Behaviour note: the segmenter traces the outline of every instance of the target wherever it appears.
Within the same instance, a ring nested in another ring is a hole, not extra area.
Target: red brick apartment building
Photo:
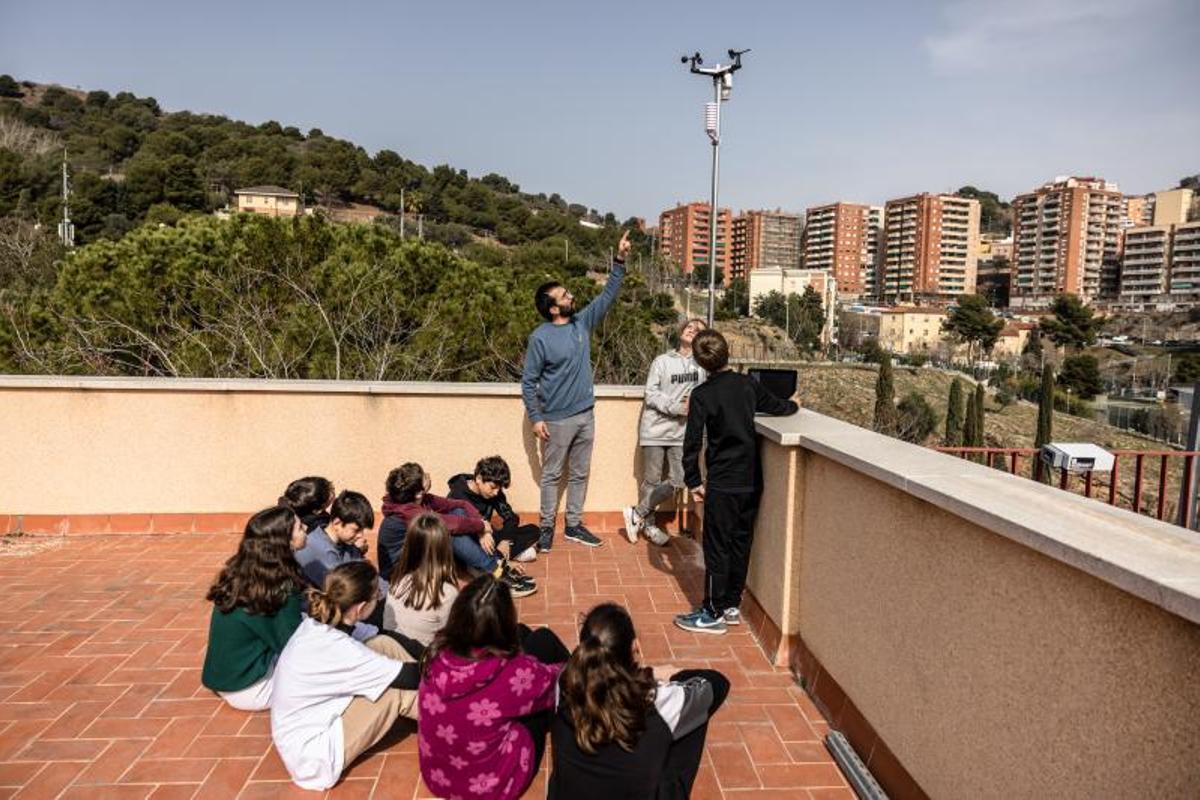
[[[882,207],[842,202],[807,208],[802,248],[804,268],[828,271],[835,277],[839,296],[849,297],[874,296],[876,289],[876,272],[878,267],[879,235],[883,217]]]
[[[1013,202],[1014,226],[1013,279],[1010,306],[1021,308],[1047,307],[1057,293],[1070,292],[1089,303],[1103,296],[1116,297],[1120,287],[1120,265],[1127,201],[1116,184],[1097,177],[1058,177],[1033,191],[1017,196]]]
[[[885,204],[882,263],[879,272],[878,294],[889,301],[944,303],[959,295],[975,292],[980,236],[980,207],[977,200],[946,194],[924,193],[889,201]]]
[[[732,235],[731,278],[736,277],[746,278],[750,271],[758,269],[795,269],[800,263],[801,220],[799,215],[785,213],[778,210],[747,210],[733,220]]]
[[[710,207],[708,203],[695,202],[681,205],[662,212],[659,219],[659,254],[664,261],[678,265],[684,274],[689,275],[699,266],[706,266],[710,261],[709,247]],[[720,209],[717,220],[716,265],[722,272],[726,285],[731,278],[731,266],[732,216],[729,209]]]

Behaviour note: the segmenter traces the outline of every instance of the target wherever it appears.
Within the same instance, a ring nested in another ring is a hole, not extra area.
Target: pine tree
[[[946,421],[944,444],[948,448],[963,445],[963,416],[964,410],[962,392],[962,383],[959,378],[955,378],[950,385]]]
[[[1037,455],[1038,460],[1035,475],[1044,482],[1050,482],[1049,469],[1043,466],[1040,456],[1040,449],[1051,441],[1053,434],[1053,422],[1055,379],[1053,368],[1048,364],[1043,367],[1039,399],[1038,417],[1035,441],[1035,446],[1039,451]]]
[[[890,354],[884,353],[880,364],[876,387],[876,399],[874,413],[874,430],[890,436],[895,434],[897,427],[897,413],[895,404],[892,365]]]

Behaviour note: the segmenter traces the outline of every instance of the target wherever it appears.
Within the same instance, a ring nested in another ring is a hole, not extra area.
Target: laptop
[[[798,374],[795,369],[750,368],[747,373],[749,377],[763,385],[766,390],[780,399],[785,400],[789,399],[795,394],[798,384]]]

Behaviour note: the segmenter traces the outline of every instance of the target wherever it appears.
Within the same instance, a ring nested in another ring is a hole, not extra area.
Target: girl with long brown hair
[[[618,604],[603,604],[592,609],[581,626],[580,643],[566,665],[561,678],[558,710],[551,728],[554,761],[547,797],[574,800],[609,800],[655,798],[670,800],[688,797],[698,772],[709,720],[728,694],[729,682],[721,673],[711,670],[678,671],[665,681],[657,681],[651,668],[639,664],[640,650],[630,614]]]
[[[275,663],[301,619],[301,590],[306,584],[293,553],[305,545],[305,530],[298,516],[288,507],[276,506],[257,513],[247,522],[237,552],[229,558],[205,596],[214,604],[210,620],[209,639],[201,679],[203,685],[215,691],[232,706],[241,710],[255,711],[267,708],[271,699]]]
[[[275,687],[271,705],[272,741],[294,782],[305,789],[327,789],[336,784],[344,768],[385,735],[400,715],[417,718],[416,701],[420,671],[410,644],[386,633],[361,642],[354,638],[354,626],[370,616],[378,600],[378,572],[369,561],[351,561],[335,567],[326,576],[322,588],[307,589],[309,615],[304,617],[280,656],[275,672]]]
[[[417,516],[408,528],[400,556],[392,573],[383,616],[383,628],[395,630],[427,645],[444,626],[449,616],[451,606],[458,595],[458,574],[449,533],[439,516],[427,513]]]

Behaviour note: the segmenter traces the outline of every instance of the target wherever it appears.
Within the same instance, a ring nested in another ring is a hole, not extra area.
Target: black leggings
[[[561,664],[566,662],[570,656],[570,652],[556,634],[548,628],[533,630],[522,624],[518,626],[522,649],[524,653],[533,657],[544,664]],[[546,740],[554,713],[552,708],[517,719],[530,733],[535,749],[533,767],[533,775],[537,772],[544,757]]]
[[[671,681],[678,682],[697,677],[706,679],[713,688],[714,698],[708,713],[708,721],[696,729],[671,744],[661,775],[655,800],[685,800],[690,796],[699,768],[703,754],[708,725],[715,713],[729,695],[730,682],[723,674],[715,670],[698,669],[680,671],[671,676]]]

